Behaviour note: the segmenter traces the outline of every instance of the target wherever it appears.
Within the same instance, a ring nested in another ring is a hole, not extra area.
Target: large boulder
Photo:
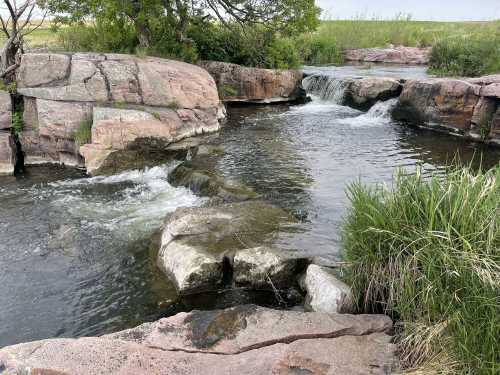
[[[167,219],[163,234],[157,261],[159,267],[174,283],[180,294],[187,294],[200,291],[217,289],[225,278],[233,273],[230,268],[233,261],[234,254],[241,250],[250,249],[261,246],[272,246],[279,233],[291,229],[296,221],[290,214],[275,206],[259,201],[228,204],[212,207],[180,208]],[[261,251],[252,253],[255,257],[268,256]],[[237,262],[240,266],[243,259]],[[255,283],[260,282],[260,277]],[[274,257],[274,253],[268,255]]]
[[[360,61],[386,63],[409,64],[429,64],[430,58],[431,48],[422,48],[398,46],[399,47],[379,48],[358,49],[348,50],[344,52],[344,59],[351,61]]]
[[[416,80],[411,80],[406,82],[401,93],[398,105],[396,107],[393,114],[396,119],[424,126],[427,126],[460,134],[465,134],[470,128],[475,107],[479,100],[480,94],[480,86],[463,80],[443,78],[432,78],[434,79]]]
[[[205,70],[197,66],[176,61],[115,54],[24,54],[18,73],[18,92],[25,97],[25,130],[20,138],[26,157],[27,164],[45,162],[61,163],[66,160],[78,165],[84,162],[80,155],[78,134],[86,131],[85,127],[93,126],[91,144],[80,151],[90,172],[97,173],[107,168],[100,168],[110,164],[116,167],[117,162],[126,158],[123,154],[129,147],[134,148],[139,142],[145,151],[154,146],[156,151],[184,138],[218,130],[219,126],[218,120],[224,115],[214,80]]]
[[[338,279],[335,275],[332,269],[312,264],[308,266],[304,279],[301,281],[307,294],[306,299],[306,308],[313,311],[328,313],[346,313],[352,311],[352,293],[350,287]]]
[[[388,317],[377,315],[336,315],[272,310],[251,305],[224,310],[184,313],[131,329],[106,336],[75,339],[54,339],[6,347],[0,350],[0,373],[63,374],[81,375],[114,374],[243,374],[289,374],[296,373],[319,374],[389,374],[396,366],[396,348],[387,332],[392,328],[392,322]]]
[[[220,62],[209,61],[201,63],[201,66],[207,70],[214,78],[217,84],[222,99],[226,102],[270,103],[295,101],[304,97],[304,93],[301,87],[301,83],[303,76],[303,72],[296,70],[278,70],[254,68],[246,67],[235,64]]]
[[[0,176],[11,175],[13,174],[15,169],[17,158],[17,149],[12,136],[10,132],[0,130]]]
[[[12,124],[12,102],[10,94],[8,92],[0,90],[0,130],[10,129]]]
[[[370,108],[379,101],[384,101],[389,99],[398,97],[402,90],[402,86],[399,80],[388,77],[363,77],[349,80],[344,93],[344,100],[345,104],[358,109],[365,110]]]

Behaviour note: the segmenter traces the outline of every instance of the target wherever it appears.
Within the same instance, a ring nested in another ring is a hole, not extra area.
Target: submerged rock
[[[303,72],[296,70],[279,70],[252,68],[224,62],[207,61],[199,64],[204,68],[213,76],[218,86],[221,98],[225,102],[271,103],[295,101],[305,97],[305,93],[301,88],[301,83],[303,76]]]
[[[30,369],[43,373],[66,373],[74,375],[113,374],[222,374],[289,374],[298,372],[312,374],[389,374],[395,366],[395,346],[387,332],[392,328],[392,322],[388,317],[377,315],[336,315],[273,310],[249,305],[225,310],[183,313],[132,329],[105,336],[74,339],[54,339],[6,347],[0,350],[0,373],[20,373]]]
[[[352,311],[352,296],[351,289],[344,283],[338,280],[331,269],[313,264],[308,266],[303,282],[304,289],[307,293],[306,300],[306,308],[312,311],[331,313],[344,313]]]
[[[85,165],[92,174],[104,172],[111,164],[113,173],[125,151],[131,148],[135,158],[139,151],[161,152],[170,144],[188,137],[218,130],[223,111],[214,80],[205,70],[197,66],[176,61],[153,58],[138,58],[134,56],[113,54],[71,54],[24,54],[18,73],[18,92],[25,97],[25,118],[26,127],[20,137],[26,156],[26,164],[47,162],[83,165],[81,155],[85,157]],[[91,139],[86,139],[91,127],[92,131]],[[79,149],[82,143],[91,143]]]
[[[349,61],[356,61],[375,62],[386,63],[409,64],[428,64],[430,60],[431,48],[422,48],[398,46],[399,47],[379,48],[356,49],[344,51],[344,58]]]
[[[286,231],[296,223],[295,219],[282,209],[260,201],[250,201],[248,202],[227,204],[214,207],[180,208],[168,218],[163,232],[161,247],[157,261],[160,268],[171,278],[180,294],[184,294],[207,290],[217,289],[224,277],[223,262],[241,250],[254,248],[259,246],[272,245],[280,231]]]
[[[235,202],[256,199],[260,196],[254,190],[244,185],[237,183],[229,182],[215,172],[204,167],[202,163],[197,162],[197,158],[193,160],[184,162],[174,169],[169,175],[169,182],[174,186],[183,186],[188,188],[198,195],[209,197],[218,197],[227,202]]]
[[[14,174],[17,158],[17,149],[12,136],[10,132],[0,130],[0,176],[12,175]]]

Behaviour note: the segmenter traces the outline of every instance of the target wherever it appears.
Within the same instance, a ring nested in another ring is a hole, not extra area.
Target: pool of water
[[[154,254],[158,246],[155,239],[165,216],[180,206],[195,206],[205,202],[185,189],[172,187],[167,181],[168,173],[175,163],[140,171],[131,171],[109,177],[87,178],[75,170],[56,167],[32,167],[21,177],[0,177],[0,346],[50,337],[69,337],[101,334],[130,327],[177,311],[174,288],[156,268]],[[405,127],[393,122],[388,115],[392,102],[380,103],[367,114],[316,97],[312,102],[303,105],[247,106],[229,108],[227,121],[220,132],[211,141],[224,147],[224,153],[217,159],[216,168],[225,177],[251,185],[268,200],[292,212],[300,221],[301,230],[280,239],[282,246],[297,256],[323,255],[336,260],[340,255],[339,231],[348,203],[345,190],[349,183],[360,179],[366,183],[390,183],[392,175],[397,167],[412,169],[421,164],[427,171],[440,170],[458,154],[463,162],[482,158],[485,167],[499,163],[500,152],[453,137]],[[214,299],[198,296],[184,305],[184,309],[215,306]],[[222,298],[222,304],[248,301],[230,293]],[[323,72],[337,77],[338,68],[322,68]]]

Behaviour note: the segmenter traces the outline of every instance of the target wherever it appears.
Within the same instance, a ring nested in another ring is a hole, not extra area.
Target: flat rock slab
[[[145,324],[133,329],[102,337],[75,339],[57,339],[17,345],[0,350],[0,373],[17,373],[31,369],[31,373],[42,374],[236,374],[389,374],[395,363],[395,346],[390,343],[391,337],[386,333],[392,326],[391,320],[384,316],[357,316],[272,310],[250,305],[225,310],[184,313],[152,323]]]
[[[355,61],[375,62],[386,63],[409,64],[428,64],[430,59],[431,48],[422,48],[398,46],[399,47],[383,48],[372,48],[348,50],[343,53],[346,60]]]

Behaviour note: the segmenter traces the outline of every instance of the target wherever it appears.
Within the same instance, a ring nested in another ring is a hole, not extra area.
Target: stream
[[[140,171],[129,171],[114,176],[88,178],[74,169],[52,166],[29,167],[23,175],[0,178],[0,347],[51,337],[72,337],[98,335],[124,329],[187,309],[230,305],[249,301],[230,294],[216,303],[200,296],[182,304],[177,301],[174,288],[156,268],[157,238],[165,216],[179,207],[201,205],[206,201],[183,188],[174,188],[167,181],[168,172],[176,166],[176,162]],[[422,166],[428,173],[441,170],[458,155],[462,163],[482,160],[483,168],[494,165],[500,161],[500,151],[449,136],[398,125],[391,120],[390,113],[394,100],[376,104],[369,112],[365,113],[337,104],[342,92],[342,78],[358,75],[380,75],[408,78],[425,76],[424,68],[361,65],[342,67],[306,67],[306,73],[325,76],[321,84],[305,84],[313,98],[312,102],[300,105],[236,106],[228,108],[228,118],[220,133],[209,138],[224,149],[215,168],[224,177],[250,185],[267,200],[284,208],[301,220],[301,230],[280,239],[282,247],[297,256],[321,256],[334,260],[340,259],[339,231],[348,203],[345,187],[359,179],[368,184],[389,183],[398,166],[410,170]]]

